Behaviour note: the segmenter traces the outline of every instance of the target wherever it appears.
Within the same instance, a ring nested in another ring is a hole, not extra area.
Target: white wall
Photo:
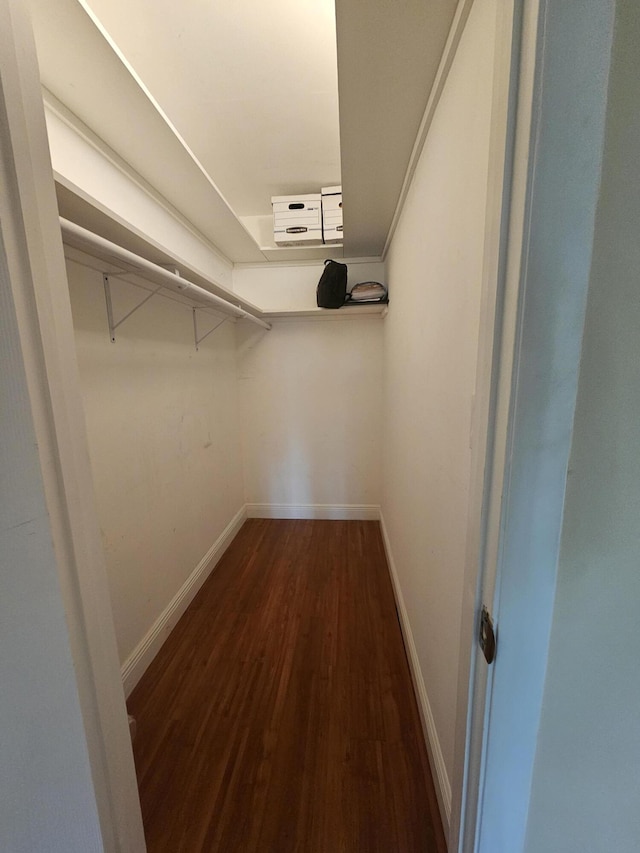
[[[324,267],[323,261],[300,264],[273,265],[267,266],[235,265],[233,272],[233,289],[242,297],[268,311],[302,311],[316,308],[316,288]],[[360,262],[347,259],[341,262],[348,264],[348,290],[356,283],[371,280],[386,283],[384,266],[383,262],[369,261]]]
[[[350,316],[346,307],[317,318],[288,318],[274,321],[272,330],[266,334],[238,327],[239,377],[246,499],[250,514],[332,517],[376,517],[380,499],[380,474],[382,383],[382,319]],[[243,297],[270,311],[301,311],[316,309],[316,287],[324,266],[322,261],[272,266],[235,266],[232,287]],[[348,287],[359,281],[371,280],[386,281],[382,262],[348,262]]]
[[[389,552],[406,610],[414,651],[415,674],[423,689],[422,696],[446,822],[450,805],[453,766],[459,638],[470,471],[470,429],[476,369],[493,76],[496,0],[476,0],[469,16],[409,192],[387,259],[388,282],[392,299],[385,325],[385,376],[382,510]]]
[[[228,321],[194,350],[192,309],[161,296],[155,296],[116,331],[116,344],[109,341],[101,273],[69,260],[68,269],[77,348],[92,465],[121,663],[132,654],[154,623],[243,504],[240,435],[236,389],[235,331]],[[111,279],[116,320],[144,295],[145,291]],[[202,315],[198,323],[203,332],[214,319]]]
[[[290,319],[275,321],[269,333],[239,330],[239,390],[243,439],[246,500],[249,504],[272,505],[275,516],[305,514],[294,509],[303,505],[320,516],[332,515],[329,507],[344,507],[334,517],[377,517],[377,510],[369,507],[380,503],[381,406],[382,402],[382,319],[365,317],[346,319]],[[261,509],[249,507],[250,514]]]
[[[617,11],[600,201],[597,216],[586,323],[551,640],[528,823],[526,853],[597,853],[608,850],[630,853],[640,847],[640,743],[638,713],[640,706],[640,641],[638,612],[640,604],[639,537],[640,487],[640,293],[638,289],[640,196],[636,174],[640,121],[637,106],[640,101],[640,9],[634,0],[620,0]]]
[[[46,455],[46,447],[39,446],[36,437],[4,248],[0,240],[0,398],[4,402],[0,407],[0,564],[2,568],[2,592],[0,596],[0,679],[2,690],[0,705],[0,849],[6,853],[49,850],[53,853],[102,853],[103,849],[92,777],[58,572],[59,555],[54,551],[52,529],[40,467]],[[1,205],[5,228],[9,219],[5,204]],[[0,171],[0,189],[6,186]],[[0,5],[0,21],[5,12]]]

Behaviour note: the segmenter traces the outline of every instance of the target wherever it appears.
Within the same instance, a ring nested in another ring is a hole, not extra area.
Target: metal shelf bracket
[[[229,318],[225,317],[216,324],[215,326],[200,337],[198,337],[197,318],[197,310],[194,306],[192,310],[193,317],[194,339],[196,353],[199,349],[199,344],[224,324]]]
[[[109,332],[111,342],[116,342],[115,332],[117,328],[162,289],[162,285],[158,287],[146,296],[135,306],[116,322],[114,316],[109,274],[103,273],[103,280],[105,295]]]

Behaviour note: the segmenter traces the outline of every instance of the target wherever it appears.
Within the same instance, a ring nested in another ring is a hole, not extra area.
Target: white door
[[[467,767],[463,829],[458,850],[482,853],[519,853],[524,850],[528,806],[545,677],[567,471],[571,441],[602,157],[609,68],[615,1],[588,0],[576,5],[550,0],[522,2],[522,43],[505,284],[501,351],[498,362],[492,460],[485,504],[484,570],[478,599],[491,609],[497,633],[497,657],[489,670],[479,654],[473,654],[471,693],[474,697],[467,743]]]

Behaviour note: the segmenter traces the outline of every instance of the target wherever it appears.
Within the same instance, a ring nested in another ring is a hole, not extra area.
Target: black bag
[[[335,309],[339,308],[345,303],[347,283],[347,265],[331,260],[326,260],[324,269],[317,287],[317,307]]]

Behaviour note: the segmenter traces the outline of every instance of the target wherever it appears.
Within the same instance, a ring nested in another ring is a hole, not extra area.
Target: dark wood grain
[[[172,633],[129,700],[129,711],[137,718],[135,757],[149,853],[206,853],[238,851],[268,853],[443,853],[446,849],[378,524],[370,522],[250,520],[245,525]]]

